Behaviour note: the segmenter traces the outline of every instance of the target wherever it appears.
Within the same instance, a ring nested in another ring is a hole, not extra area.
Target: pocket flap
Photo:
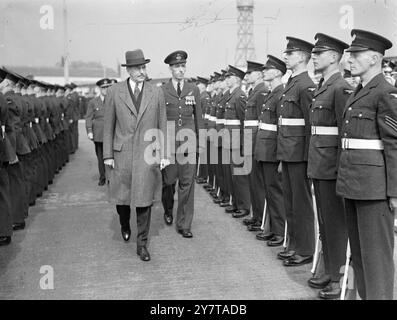
[[[375,111],[365,110],[354,110],[353,108],[351,115],[354,118],[362,118],[366,119],[375,120],[376,118],[376,113]]]
[[[352,164],[361,165],[382,166],[384,166],[384,159],[383,154],[381,151],[375,150],[350,150],[350,161]]]

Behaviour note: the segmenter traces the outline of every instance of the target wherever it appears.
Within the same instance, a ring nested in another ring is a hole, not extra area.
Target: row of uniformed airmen
[[[81,113],[81,101],[78,94],[73,90],[77,87],[73,84],[63,86],[53,85],[25,78],[3,67],[0,71],[0,181],[0,246],[10,244],[13,231],[24,229],[30,206],[34,205],[37,198],[42,196],[44,190],[48,190],[48,185],[53,183],[54,175],[59,172],[69,160],[69,155],[74,153],[78,147],[78,123]]]
[[[311,287],[320,289],[319,296],[325,299],[339,298],[341,294],[341,279],[348,249],[351,255],[355,284],[361,299],[393,299],[394,267],[393,255],[394,241],[394,211],[397,206],[397,90],[386,81],[381,69],[384,52],[392,46],[390,41],[379,35],[356,29],[351,34],[354,38],[350,46],[342,41],[321,33],[315,35],[316,44],[288,36],[288,42],[283,61],[270,55],[265,65],[248,60],[246,73],[232,66],[206,79],[201,77],[194,79],[200,89],[205,129],[216,129],[220,136],[226,131],[237,130],[240,134],[232,136],[230,144],[216,136],[209,135],[207,146],[206,163],[199,166],[197,181],[209,192],[216,202],[235,218],[248,216],[252,207],[252,216],[243,220],[249,231],[261,231],[256,236],[258,240],[266,240],[269,246],[284,246],[277,256],[285,266],[298,266],[311,263],[316,252],[315,225],[317,219],[325,269],[317,273],[307,282]],[[345,50],[350,53],[349,63],[352,77],[361,77],[357,88],[352,87],[339,70],[341,60]],[[315,71],[321,78],[317,86],[308,75],[307,64],[312,57]],[[210,162],[214,154],[225,157],[225,148],[232,154],[232,162]],[[245,78],[250,87],[247,97],[241,87],[241,82]],[[287,70],[292,72],[285,86],[281,80]],[[236,162],[235,153],[245,158],[243,164]],[[248,172],[242,167],[251,162]]]

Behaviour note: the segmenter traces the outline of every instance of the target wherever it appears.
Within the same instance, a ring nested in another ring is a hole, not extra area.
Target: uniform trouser
[[[7,172],[9,177],[10,185],[10,193],[11,207],[12,219],[13,223],[20,223],[24,222],[25,214],[27,215],[28,209],[28,203],[25,190],[22,170],[20,162],[16,162],[18,163],[7,165]]]
[[[165,184],[164,170],[162,170],[162,178],[163,176],[162,183],[162,202],[164,210],[164,214],[170,216],[172,216],[173,212],[174,200],[175,189],[176,183],[169,185]]]
[[[166,185],[175,185],[177,179],[178,181],[178,204],[176,222],[176,228],[179,230],[190,230],[193,218],[194,210],[194,185],[195,187],[194,179],[196,168],[196,164],[186,163],[181,165],[178,160],[173,164],[171,164],[164,169],[163,179]],[[172,212],[168,207],[166,212]]]
[[[258,161],[251,155],[245,157],[245,161],[252,161],[252,167],[251,171],[248,176],[249,182],[249,188],[252,205],[253,217],[258,223],[262,221],[265,202],[266,195],[265,190],[265,185],[263,177],[261,173],[261,167]]]
[[[31,154],[26,154],[24,155],[18,155],[20,162],[21,169],[22,173],[23,189],[24,195],[23,200],[29,205],[32,201],[32,199],[30,195],[32,190],[33,190],[34,184],[33,185],[34,176],[33,178],[34,173],[33,168],[29,159],[30,155]],[[25,210],[25,217],[27,217],[28,211],[29,210]]]
[[[45,154],[48,164],[47,170],[48,168],[48,183],[49,183],[53,180],[55,171],[54,170],[54,162],[52,148],[52,141],[48,141],[48,142],[44,144]]]
[[[352,257],[354,274],[358,292],[362,299],[375,300],[384,299],[389,300],[393,300],[394,270],[393,252],[394,248],[394,234],[393,230],[394,222],[394,215],[388,204],[388,200],[357,200],[345,199],[345,205],[348,233]]]
[[[331,281],[339,281],[341,276],[341,269],[345,263],[347,242],[347,232],[346,217],[344,208],[343,199],[336,194],[336,180],[321,180],[313,179],[314,188],[316,200],[319,228],[322,245],[324,264],[324,271],[331,277]]]
[[[13,231],[12,226],[13,221],[12,220],[11,208],[10,193],[10,183],[8,174],[5,167],[0,162],[0,237],[5,236],[10,237]]]
[[[94,142],[95,146],[95,150],[97,158],[98,163],[99,179],[100,181],[104,181],[106,180],[105,171],[105,167],[103,157],[103,143],[101,142]]]
[[[295,251],[296,254],[304,256],[313,255],[315,245],[314,222],[314,214],[312,201],[310,181],[307,177],[307,162],[282,162],[282,174],[284,201],[288,226],[288,233],[289,239],[288,250]]]
[[[38,160],[41,165],[41,174],[42,174],[41,178],[42,190],[46,190],[49,180],[48,170],[49,162],[48,164],[48,159],[44,145],[41,145],[38,150]]]
[[[147,245],[148,237],[150,227],[151,213],[151,206],[145,207],[136,207],[137,221],[137,247],[139,248]],[[119,218],[120,224],[123,229],[130,229],[130,223],[129,225],[131,208],[127,205],[116,205],[116,209],[118,214],[119,214]]]
[[[74,131],[75,147],[77,151],[78,148],[78,136],[79,138],[78,129],[78,120],[76,120],[73,123]]]
[[[222,147],[218,147],[217,149],[218,157],[216,167],[216,171],[217,175],[216,182],[217,187],[220,188],[220,197],[223,198],[227,197],[227,188],[225,182],[224,172],[223,168],[222,159],[223,148]]]
[[[208,156],[209,150],[209,141],[206,142],[206,147],[205,151],[201,154],[200,155],[200,161],[199,172],[198,177],[202,179],[207,179],[208,175],[208,162],[203,159],[205,156],[205,160],[208,160],[209,154]],[[205,162],[207,163],[204,163]]]
[[[208,170],[209,182],[208,182],[211,186],[214,184],[216,168],[214,162],[214,155],[217,151],[217,148],[215,147],[213,142],[208,142],[207,147],[208,145],[207,151],[207,162]]]
[[[252,170],[245,167],[244,166],[248,164],[245,162],[243,157],[240,159],[242,163],[239,163],[238,155],[241,156],[240,149],[231,149],[230,153],[231,155],[231,166],[230,164],[232,182],[234,194],[235,203],[238,210],[250,210],[251,205],[251,201],[249,183],[249,170]]]
[[[286,216],[284,204],[283,192],[282,187],[282,175],[278,171],[278,162],[264,162],[260,161],[259,164],[262,176],[263,176],[265,192],[267,207],[266,214],[269,220],[270,232],[275,235],[284,236]]]

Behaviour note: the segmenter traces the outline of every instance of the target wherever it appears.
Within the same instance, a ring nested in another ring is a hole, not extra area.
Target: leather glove
[[[104,159],[104,164],[112,168],[114,168],[114,159],[106,159],[105,161]]]

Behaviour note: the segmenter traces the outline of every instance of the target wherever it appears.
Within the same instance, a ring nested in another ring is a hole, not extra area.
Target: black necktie
[[[140,91],[138,85],[138,84],[135,85],[134,94],[134,95],[137,100],[140,93]]]
[[[320,89],[321,88],[324,81],[324,78],[321,78],[318,84],[318,89]]]
[[[248,94],[249,95],[251,95],[253,89],[251,88],[250,87]]]
[[[177,93],[179,97],[181,94],[180,82],[178,80],[177,87]]]
[[[360,82],[356,88],[356,90],[354,94],[355,95],[359,94],[358,93],[363,87],[361,83]]]
[[[288,78],[287,85],[291,83],[290,82],[292,81],[292,76],[291,76]]]

